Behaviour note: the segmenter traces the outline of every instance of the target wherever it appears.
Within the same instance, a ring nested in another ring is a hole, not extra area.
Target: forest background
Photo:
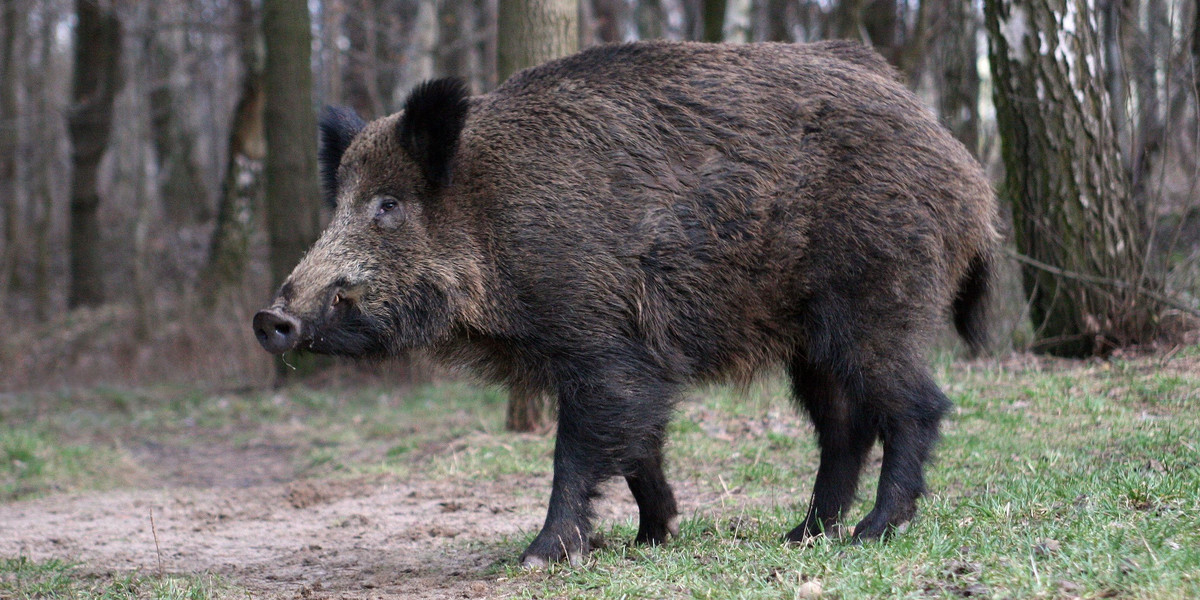
[[[987,169],[1003,201],[1008,239],[993,318],[996,353],[1030,350],[1070,356],[1108,355],[1131,348],[1167,351],[1195,340],[1200,314],[1200,112],[1200,2],[1186,0],[447,0],[1,0],[0,27],[0,391],[65,386],[201,383],[225,389],[269,385],[286,372],[253,341],[248,322],[330,217],[317,191],[315,114],[323,104],[348,105],[369,119],[395,112],[413,85],[436,76],[461,76],[475,93],[487,93],[517,69],[591,45],[645,39],[802,42],[834,38],[854,38],[877,48]],[[429,376],[420,359],[316,371],[356,377],[363,371],[404,381]]]

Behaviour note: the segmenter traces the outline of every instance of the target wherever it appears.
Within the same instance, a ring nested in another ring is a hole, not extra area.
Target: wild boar
[[[593,499],[602,480],[623,475],[640,508],[639,543],[657,544],[677,533],[677,503],[663,472],[664,431],[682,389],[697,382],[742,381],[781,365],[816,428],[821,458],[808,514],[785,538],[794,542],[832,530],[851,503],[865,458],[878,439],[884,448],[875,506],[852,531],[857,539],[877,538],[910,520],[925,486],[924,469],[949,403],[930,375],[925,352],[947,317],[974,347],[982,344],[990,273],[998,242],[996,202],[980,166],[901,83],[877,53],[853,43],[719,45],[653,42],[598,47],[518,73],[491,93],[472,97],[461,82],[443,78],[412,90],[401,112],[365,124],[347,109],[328,109],[321,120],[320,163],[328,199],[335,207],[332,222],[252,325],[263,347],[274,353],[296,348],[348,356],[386,356],[417,347],[517,389],[551,391],[558,401],[552,489],[544,527],[520,559],[527,566],[581,558],[589,549]]]

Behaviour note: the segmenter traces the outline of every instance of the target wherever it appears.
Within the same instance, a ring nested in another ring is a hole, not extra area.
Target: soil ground
[[[86,573],[102,575],[133,571],[188,575],[212,572],[257,598],[333,598],[372,599],[495,598],[509,596],[518,584],[505,579],[503,565],[515,562],[527,539],[541,524],[550,487],[550,475],[509,475],[473,481],[456,478],[444,480],[404,479],[392,474],[308,479],[297,471],[299,446],[270,434],[263,439],[239,445],[217,437],[190,441],[186,447],[143,441],[129,451],[140,473],[133,489],[64,493],[0,504],[0,556],[24,556],[33,560],[66,559],[80,563]],[[637,509],[623,483],[612,481],[596,508],[601,521],[636,519]],[[685,512],[714,499],[682,481],[675,485]]]

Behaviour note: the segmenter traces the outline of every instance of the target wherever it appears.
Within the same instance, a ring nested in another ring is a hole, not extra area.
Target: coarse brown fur
[[[638,541],[658,544],[673,532],[677,508],[660,466],[664,428],[680,388],[700,381],[745,380],[773,364],[788,368],[798,398],[816,424],[823,454],[809,515],[787,538],[797,541],[833,526],[852,500],[863,458],[878,438],[884,445],[884,464],[875,508],[854,530],[858,537],[876,537],[910,519],[924,487],[922,471],[948,401],[932,382],[923,354],[942,322],[951,315],[966,340],[980,345],[989,269],[998,240],[994,196],[977,162],[926,110],[876,52],[847,42],[730,45],[654,42],[599,47],[519,73],[491,94],[470,98],[453,81],[432,82],[413,92],[405,111],[364,125],[340,112],[323,119],[327,187],[335,188],[335,219],[254,325],[265,346],[276,351],[296,346],[347,355],[384,355],[419,346],[510,386],[555,392],[560,410],[554,485],[546,527],[522,557],[527,564],[579,557],[587,551],[591,499],[599,480],[624,474],[642,512]]]

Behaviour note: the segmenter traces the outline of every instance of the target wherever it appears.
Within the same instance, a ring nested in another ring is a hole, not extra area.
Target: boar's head
[[[355,356],[384,356],[411,347],[425,345],[447,335],[462,304],[470,270],[461,230],[447,202],[458,141],[466,121],[470,98],[461,81],[445,79],[424,83],[411,93],[402,112],[366,124],[349,109],[327,108],[321,118],[319,159],[324,196],[335,212],[328,227],[283,284],[270,307],[257,313],[252,323],[256,336],[265,349],[276,354],[296,348],[322,353]]]

